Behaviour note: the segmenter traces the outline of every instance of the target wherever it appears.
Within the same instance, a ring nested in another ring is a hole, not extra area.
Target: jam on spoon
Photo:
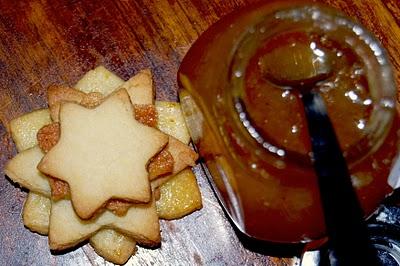
[[[363,213],[352,185],[350,175],[333,127],[328,115],[324,102],[317,89],[316,83],[323,81],[333,74],[335,70],[335,62],[329,51],[317,46],[316,42],[308,42],[288,43],[276,47],[262,57],[260,61],[260,67],[266,79],[280,87],[297,91],[303,103],[311,141],[312,155],[312,161],[318,180],[326,226],[329,239],[328,243],[331,250],[331,265],[354,265],[361,263],[360,265],[378,265],[377,261],[376,252],[371,245],[363,218]]]

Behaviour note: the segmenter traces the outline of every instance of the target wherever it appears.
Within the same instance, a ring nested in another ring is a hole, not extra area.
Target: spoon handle
[[[329,239],[328,242],[330,250],[330,259],[331,265],[379,265],[376,252],[372,245],[368,236],[367,228],[363,216],[363,211],[359,204],[357,196],[353,188],[346,162],[343,156],[332,125],[328,116],[324,102],[319,93],[311,90],[302,95],[302,100],[304,105],[311,141],[313,154],[314,166],[318,179],[320,190],[320,194],[325,218],[325,222]]]

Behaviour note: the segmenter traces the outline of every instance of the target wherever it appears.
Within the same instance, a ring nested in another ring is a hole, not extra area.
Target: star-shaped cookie
[[[51,205],[49,233],[49,245],[51,249],[58,250],[62,250],[74,246],[83,241],[88,239],[102,228],[111,228],[135,240],[139,243],[148,246],[157,246],[161,241],[159,219],[156,210],[154,198],[151,202],[144,204],[138,204],[130,208],[125,216],[119,217],[108,211],[106,211],[100,215],[90,220],[82,220],[76,215],[70,201],[66,200],[53,201]]]
[[[41,172],[65,181],[69,184],[71,191],[71,198],[73,206],[78,216],[83,219],[89,219],[110,199],[121,199],[131,202],[150,202],[151,194],[146,166],[149,160],[163,148],[168,142],[168,136],[156,129],[143,125],[134,119],[132,103],[126,90],[121,89],[107,97],[100,105],[92,109],[86,108],[76,103],[66,102],[61,105],[59,117],[61,130],[60,140],[43,158],[37,167]]]

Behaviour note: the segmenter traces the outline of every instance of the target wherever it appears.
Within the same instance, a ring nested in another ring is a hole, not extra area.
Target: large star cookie
[[[119,217],[108,211],[106,211],[98,216],[90,220],[82,220],[75,213],[70,201],[66,200],[61,200],[51,203],[51,207],[49,229],[49,245],[51,249],[57,250],[61,250],[72,247],[89,238],[103,228],[108,228],[113,229],[133,239],[139,243],[148,246],[157,246],[161,241],[159,219],[156,210],[154,198],[151,202],[144,204],[138,204],[130,208],[125,216]]]
[[[61,131],[60,140],[43,158],[38,167],[41,172],[65,181],[69,184],[71,191],[71,199],[75,210],[78,216],[83,219],[88,219],[110,199],[120,199],[132,202],[150,202],[151,194],[146,166],[149,160],[163,148],[168,142],[168,136],[153,128],[144,125],[136,121],[133,115],[134,111],[128,93],[124,88],[104,99],[103,103],[91,110],[75,103],[66,102],[61,105],[60,112],[60,121]]]

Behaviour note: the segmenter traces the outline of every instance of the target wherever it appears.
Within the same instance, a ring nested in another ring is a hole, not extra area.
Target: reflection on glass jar
[[[226,17],[207,30],[191,48],[182,63],[178,76],[181,89],[180,98],[189,129],[195,144],[206,165],[218,196],[239,230],[255,238],[277,243],[295,243],[321,239],[325,232],[317,182],[313,169],[310,142],[302,104],[297,93],[274,83],[265,74],[288,75],[293,79],[319,70],[322,60],[328,60],[332,68],[332,74],[316,84],[317,88],[323,97],[352,176],[353,185],[356,189],[366,216],[372,213],[384,197],[392,191],[387,181],[397,150],[397,137],[398,123],[395,110],[395,88],[391,69],[385,52],[375,38],[360,25],[338,12],[319,5],[294,4],[290,2],[275,2],[247,8]],[[291,49],[291,58],[284,49]]]

